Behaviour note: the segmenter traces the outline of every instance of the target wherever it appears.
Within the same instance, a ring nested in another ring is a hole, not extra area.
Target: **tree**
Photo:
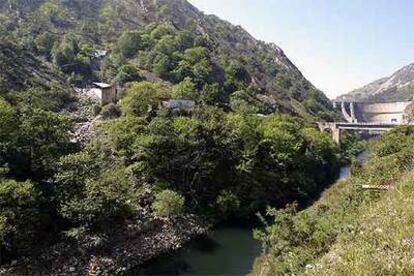
[[[213,105],[219,102],[224,102],[225,100],[225,95],[222,94],[222,91],[219,84],[218,83],[214,83],[212,84],[205,84],[201,92],[200,96],[200,100],[201,100],[203,104],[212,105]]]
[[[175,38],[176,44],[178,48],[180,51],[184,51],[187,49],[192,47],[194,43],[194,39],[192,34],[188,31],[180,31],[176,36]]]
[[[55,44],[52,50],[52,54],[53,62],[65,73],[70,74],[74,74],[78,75],[82,79],[90,79],[92,76],[92,59],[94,50],[93,46],[87,43],[82,43],[78,37],[72,34],[66,35],[61,43],[55,43]]]
[[[0,12],[0,35],[2,36],[6,34],[8,25],[10,22],[10,20],[8,16]]]
[[[192,64],[196,64],[206,59],[208,59],[208,52],[206,48],[202,47],[195,47],[185,50],[183,57],[183,59]]]
[[[170,218],[180,216],[184,211],[184,205],[185,201],[183,197],[179,194],[171,190],[165,190],[157,194],[154,202],[152,206],[154,211],[157,216],[162,217]]]
[[[139,72],[139,68],[136,66],[132,64],[128,63],[128,64],[123,65],[119,68],[118,73],[116,77],[117,82],[121,85],[123,85],[129,82],[137,81],[141,81],[143,79],[142,78]]]
[[[198,86],[201,87],[206,83],[209,83],[211,80],[211,76],[213,72],[213,70],[212,65],[210,61],[206,59],[204,59],[199,62],[195,64],[194,65],[192,70],[194,77],[194,79]]]
[[[146,127],[148,123],[145,118],[132,116],[125,116],[115,120],[105,123],[104,128],[108,131],[109,139],[112,144],[112,148],[121,156],[126,159],[127,164],[129,164],[134,155],[134,148],[130,146],[133,145],[139,135],[145,134]]]
[[[193,78],[192,67],[192,66],[189,62],[185,60],[180,60],[177,65],[173,71],[172,74],[175,82],[179,82],[178,83],[182,81],[187,77]]]
[[[226,85],[231,92],[238,90],[242,90],[247,88],[251,81],[251,77],[245,68],[241,63],[237,62],[232,62],[227,66],[225,67],[226,79]]]
[[[104,226],[113,219],[119,218],[123,218],[130,215],[133,204],[137,199],[138,195],[134,194],[134,186],[130,179],[130,175],[120,160],[113,156],[112,150],[105,141],[97,140],[81,152],[65,156],[60,160],[56,177],[56,192],[59,213],[62,217],[73,225],[86,227],[89,229],[93,229],[97,227]]]
[[[172,95],[175,98],[179,99],[198,100],[199,95],[197,89],[195,85],[192,81],[191,78],[188,77],[174,87]]]
[[[233,193],[228,191],[222,191],[218,197],[217,198],[216,203],[221,212],[226,215],[236,212],[240,207],[240,201],[237,196]]]
[[[153,40],[158,40],[167,35],[174,35],[176,31],[176,30],[171,24],[167,23],[157,25],[151,32],[150,35]]]
[[[175,36],[167,35],[158,40],[158,41],[154,48],[154,51],[170,56],[178,49],[178,46],[176,45],[176,41],[174,37]]]
[[[56,167],[57,162],[62,155],[69,153],[72,147],[70,131],[72,130],[73,124],[70,118],[62,115],[37,109],[31,109],[29,108],[22,111],[20,122],[18,144],[18,148],[15,155],[20,156],[20,161],[23,164],[15,164],[14,169],[16,173],[37,178],[44,179],[51,175]]]
[[[169,78],[169,74],[172,68],[173,68],[173,64],[169,56],[168,56],[164,54],[159,54],[154,58],[153,62],[152,69],[154,73],[156,73],[159,77],[164,78]]]
[[[57,40],[56,36],[48,32],[41,34],[35,39],[36,45],[40,54],[44,55],[48,60],[50,60],[53,47],[55,44]]]
[[[4,157],[4,154],[10,150],[10,146],[15,142],[17,130],[16,126],[17,114],[13,107],[0,97],[0,155],[0,166],[2,161],[2,157]]]
[[[139,32],[135,31],[124,31],[118,41],[117,45],[122,57],[127,59],[132,58],[137,54],[137,52],[145,47],[141,38],[141,34]]]
[[[55,3],[49,2],[47,2],[43,4],[39,9],[42,15],[42,16],[46,16],[50,21],[54,23],[58,23],[60,18],[60,13],[59,6]]]
[[[256,114],[260,111],[256,104],[256,100],[253,94],[249,91],[244,90],[240,90],[233,93],[230,97],[230,105],[233,111],[241,113],[245,113]]]
[[[167,89],[164,85],[158,83],[144,82],[138,83],[133,83],[126,91],[121,103],[121,107],[122,111],[125,115],[144,116],[148,113],[148,109],[152,107],[156,107],[159,103],[162,98],[168,96]]]
[[[41,109],[47,111],[58,112],[66,107],[70,103],[74,101],[73,95],[69,89],[62,89],[62,87],[51,84],[53,86],[49,89],[35,87],[31,87],[27,89],[20,91],[15,95],[14,100],[18,108],[24,108],[28,107]]]
[[[33,183],[29,181],[23,182],[19,182],[8,179],[0,178],[0,250],[6,250],[6,252],[20,256],[24,254],[29,253],[31,248],[37,243],[39,239],[37,234],[42,225],[47,228],[47,216],[40,212],[41,196]]]

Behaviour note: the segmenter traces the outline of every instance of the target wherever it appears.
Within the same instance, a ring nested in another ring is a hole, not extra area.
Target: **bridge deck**
[[[333,122],[338,126],[351,126],[360,127],[358,126],[365,127],[377,127],[375,126],[384,127],[395,127],[403,125],[413,125],[411,124],[390,123],[364,123],[366,122],[358,123],[339,122]]]
[[[387,130],[400,126],[407,125],[409,124],[389,123],[345,123],[338,122],[340,123],[334,123],[337,128],[344,129],[363,130]]]
[[[413,126],[413,123],[408,124],[394,123],[379,123],[381,122],[373,123],[362,123],[342,122],[321,122],[317,124],[322,132],[328,129],[332,131],[332,135],[334,140],[339,144],[340,144],[342,130],[348,129],[351,130],[364,130],[383,131],[387,131],[399,126]]]
[[[349,128],[350,129],[363,129],[361,128],[372,129],[376,128],[387,129],[394,128],[399,126],[403,126],[414,125],[413,123],[408,124],[396,123],[366,123],[362,122],[362,123],[341,122],[340,122],[320,122],[322,123],[317,123],[321,126],[328,127],[332,127],[345,129]]]

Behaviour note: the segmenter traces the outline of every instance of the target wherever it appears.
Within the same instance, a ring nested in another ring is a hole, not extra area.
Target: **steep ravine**
[[[260,243],[253,239],[253,228],[258,225],[252,226],[243,226],[232,224],[220,226],[207,234],[193,240],[177,251],[163,255],[148,262],[133,271],[131,275],[163,275],[167,276],[174,275],[246,275],[251,271],[255,258],[261,254],[262,250]],[[350,166],[341,167],[337,182],[345,180],[350,176]],[[367,157],[366,152],[362,152],[357,158],[361,163],[365,163]]]

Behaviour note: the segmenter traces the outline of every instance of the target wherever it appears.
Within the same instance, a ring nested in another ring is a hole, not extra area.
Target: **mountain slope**
[[[239,26],[235,26],[212,15],[205,15],[185,0],[136,0],[132,1],[120,0],[116,1],[102,0],[97,1],[83,0],[64,1],[46,0],[15,1],[14,4],[0,3],[0,18],[10,23],[9,30],[19,37],[23,37],[34,52],[52,62],[71,78],[72,82],[79,85],[96,81],[117,82],[120,75],[125,75],[125,66],[138,69],[139,74],[131,74],[127,81],[140,80],[147,70],[174,84],[180,83],[184,77],[172,76],[182,60],[179,56],[192,47],[204,47],[207,51],[211,70],[208,74],[209,80],[203,80],[203,84],[217,85],[223,88],[217,101],[221,104],[229,102],[232,94],[237,91],[247,91],[251,104],[262,106],[258,112],[267,113],[278,111],[297,115],[329,118],[335,115],[326,96],[303,77],[301,73],[278,46],[257,40]],[[124,57],[118,53],[123,38],[131,39],[133,53]],[[102,61],[93,56],[94,51],[106,49],[109,54]],[[138,32],[142,35],[133,42],[134,32]],[[138,40],[146,44],[137,47]],[[198,89],[201,93],[204,88],[200,84]],[[178,47],[170,46],[178,41]],[[161,24],[166,28],[158,28]]]
[[[343,101],[343,100],[348,101],[377,102],[384,102],[403,101],[412,100],[414,95],[414,63],[404,67],[393,74],[389,77],[383,78],[373,82],[361,88],[355,90],[345,95],[338,97],[338,100]]]
[[[22,89],[28,86],[40,86],[46,88],[51,86],[52,82],[63,83],[62,77],[55,73],[42,62],[30,53],[27,49],[20,47],[11,41],[7,41],[5,38],[0,36],[0,87],[4,87],[3,90],[17,90]]]
[[[258,41],[241,28],[212,16],[207,16],[185,1],[121,0],[0,0],[0,203],[0,271],[12,275],[127,275],[148,259],[181,247],[182,243],[204,232],[206,224],[211,225],[233,218],[247,220],[268,206],[284,206],[287,202],[308,201],[336,178],[341,162],[341,151],[328,135],[320,132],[310,120],[328,119],[336,115],[326,97],[308,82],[277,46]],[[96,80],[120,85],[122,100],[102,107],[81,90],[68,87],[88,88]],[[188,110],[164,105],[166,98],[193,100],[197,104]],[[303,118],[281,114],[259,116],[273,113],[289,113]],[[11,43],[4,43],[3,34]]]

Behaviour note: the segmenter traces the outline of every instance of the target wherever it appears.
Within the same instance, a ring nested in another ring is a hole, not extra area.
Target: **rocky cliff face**
[[[414,63],[404,67],[393,74],[389,77],[386,77],[373,82],[359,89],[357,89],[345,95],[338,97],[338,100],[343,101],[351,101],[374,102],[384,102],[403,101],[412,100],[414,95]]]

